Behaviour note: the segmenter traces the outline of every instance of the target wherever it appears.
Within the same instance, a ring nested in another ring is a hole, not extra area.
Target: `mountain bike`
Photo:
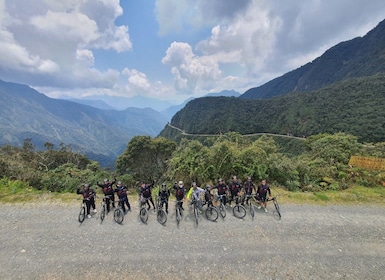
[[[82,203],[80,207],[80,213],[79,211],[78,221],[81,223],[83,223],[85,219],[86,215],[86,203],[85,199],[82,199]]]
[[[219,213],[223,219],[224,218],[226,217],[226,208],[223,202],[223,201],[226,196],[226,194],[222,194],[224,195],[217,195],[217,199],[220,203],[218,207],[219,211]]]
[[[233,208],[233,215],[238,218],[241,219],[243,219],[244,218],[246,214],[246,210],[244,206],[240,204],[240,197],[238,196],[235,197],[235,201],[236,205]]]
[[[107,213],[107,199],[111,199],[110,198],[109,196],[104,196],[102,199],[100,208],[100,212],[99,216],[100,220],[100,223],[103,223],[105,217]]]
[[[275,208],[275,209],[274,213],[279,220],[281,219],[281,214],[279,205],[277,200],[277,196],[274,197],[266,199],[268,200],[266,201],[273,201]]]
[[[124,201],[119,200],[118,203],[117,208],[115,208],[114,213],[114,219],[116,223],[121,224],[122,224],[122,223],[124,219],[123,205],[122,206],[123,202]]]
[[[176,214],[176,219],[177,225],[179,228],[179,224],[182,218],[183,214],[183,207],[182,209],[181,205],[183,201],[184,200],[178,200],[177,199],[175,208]]]
[[[213,222],[215,222],[218,218],[218,211],[216,207],[215,207],[211,201],[208,201],[203,204],[203,205],[207,204],[207,207],[205,211],[205,215],[207,219]]]
[[[253,219],[255,215],[255,211],[253,202],[251,201],[256,199],[255,198],[254,195],[250,194],[246,194],[245,197],[246,202],[247,200],[247,207],[249,210],[250,214],[252,218]]]
[[[192,196],[191,206],[192,204],[193,206],[193,210],[194,220],[194,224],[196,228],[198,225],[198,216],[199,212],[198,212],[199,210],[197,204],[198,201],[197,200],[195,197],[196,196]]]
[[[163,208],[163,204],[166,202],[162,201],[158,196],[156,201],[157,213],[157,221],[162,225],[164,225],[166,223],[167,219],[167,214]]]
[[[148,220],[149,215],[148,210],[146,206],[148,198],[141,197],[139,200],[140,209],[139,213],[139,217],[142,222],[142,223],[146,224]]]

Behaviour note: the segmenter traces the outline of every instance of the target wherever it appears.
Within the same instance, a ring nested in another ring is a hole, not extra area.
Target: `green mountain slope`
[[[246,99],[219,97],[209,97],[192,100],[172,118],[171,124],[183,130],[187,133],[198,134],[218,134],[233,131],[240,132],[241,134],[264,133],[288,134],[301,137],[321,133],[330,133],[343,132],[356,135],[361,142],[385,142],[385,77],[382,73],[374,76],[351,79],[336,83],[320,90],[307,93],[293,93],[269,99],[248,100]],[[161,132],[162,136],[173,138],[178,134],[174,129],[167,127]]]
[[[123,111],[109,110],[102,110],[69,101],[53,99],[42,94],[25,85],[0,81],[0,144],[22,145],[24,139],[31,138],[34,145],[38,148],[42,148],[45,142],[51,142],[57,146],[61,144],[70,145],[73,149],[86,153],[92,158],[101,159],[112,162],[125,148],[129,140],[136,135],[145,135],[156,136],[166,123],[166,118],[158,112],[151,109],[145,109],[129,108]]]
[[[263,98],[269,98],[293,92],[300,92],[317,90],[322,88],[335,82],[356,77],[369,76],[385,72],[385,20],[378,24],[375,28],[362,37],[356,38],[349,41],[343,42],[331,48],[320,57],[309,63],[297,69],[287,73],[282,76],[272,80],[261,86],[252,88],[246,91],[240,98],[250,99]]]

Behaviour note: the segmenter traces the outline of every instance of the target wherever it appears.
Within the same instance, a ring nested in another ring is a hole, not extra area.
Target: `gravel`
[[[194,279],[198,277],[216,279],[383,279],[385,271],[385,208],[365,206],[315,206],[281,205],[282,219],[278,221],[273,214],[272,204],[268,206],[269,214],[258,210],[253,220],[249,214],[242,220],[235,218],[229,208],[226,218],[211,222],[201,217],[197,228],[194,227],[192,216],[187,209],[179,227],[175,224],[175,215],[171,210],[165,227],[156,222],[155,213],[151,211],[148,223],[143,225],[138,218],[138,206],[134,204],[133,211],[126,215],[122,225],[116,224],[110,214],[101,225],[97,214],[80,224],[77,220],[79,204],[44,204],[0,205],[0,230],[1,241],[0,256],[0,279]],[[170,209],[174,209],[174,205],[170,205]]]

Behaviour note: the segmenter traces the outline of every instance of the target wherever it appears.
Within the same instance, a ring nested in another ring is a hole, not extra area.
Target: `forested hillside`
[[[320,89],[335,82],[356,77],[369,76],[385,72],[385,20],[377,24],[379,25],[364,36],[340,43],[326,51],[322,56],[293,71],[287,73],[261,86],[252,88],[245,92],[240,98],[254,99],[257,98],[268,98],[293,92],[297,92],[312,91]]]
[[[294,93],[269,99],[250,100],[237,98],[211,97],[196,99],[189,102],[184,109],[180,111],[173,117],[171,124],[183,130],[187,133],[202,134],[221,134],[233,131],[243,134],[260,133],[267,133],[288,134],[301,137],[322,133],[334,133],[343,132],[357,136],[360,142],[385,142],[385,78],[383,73],[374,76],[351,79],[336,83],[320,90],[304,93]],[[175,130],[166,127],[160,135],[175,139]]]

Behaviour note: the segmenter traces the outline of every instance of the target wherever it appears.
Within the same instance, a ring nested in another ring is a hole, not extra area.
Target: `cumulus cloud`
[[[175,59],[183,60],[182,55],[186,55],[186,61],[193,57],[198,61],[204,59],[211,62],[205,67],[213,66],[213,71],[221,76],[216,75],[212,83],[212,88],[216,88],[219,80],[224,88],[234,85],[234,80],[242,84],[237,85],[237,89],[246,89],[251,86],[256,86],[311,61],[332,46],[344,40],[348,40],[356,36],[361,36],[383,19],[383,15],[385,11],[385,3],[379,0],[366,3],[364,9],[360,0],[323,1],[315,0],[301,0],[284,3],[275,1],[261,0],[227,1],[179,0],[179,8],[173,10],[174,21],[166,18],[166,13],[174,1],[168,0],[157,0],[159,27],[164,32],[174,33],[179,30],[177,26],[195,25],[204,26],[212,26],[210,36],[191,46],[192,52],[173,52],[174,63],[169,63],[177,85],[192,88],[189,84],[194,84],[196,75],[190,76],[188,71],[181,69],[194,66],[186,63],[178,66]],[[237,69],[238,78],[233,77],[227,65],[237,65],[241,67]],[[200,14],[194,21],[195,14]],[[176,47],[171,46],[167,52]],[[207,67],[205,71],[210,72]]]
[[[123,12],[117,0],[85,0],[81,1],[73,0],[54,1],[50,0],[12,1],[5,0],[0,3],[0,34],[2,39],[0,43],[0,50],[3,54],[0,58],[0,75],[4,78],[12,81],[15,76],[24,76],[24,82],[34,86],[49,86],[88,87],[91,81],[99,85],[111,86],[116,78],[117,70],[97,70],[94,66],[95,57],[92,50],[104,49],[119,52],[131,50],[132,46],[128,32],[128,26],[116,26],[114,22]]]
[[[206,90],[207,92],[212,87],[212,83],[221,75],[221,73],[215,60],[208,56],[195,56],[190,45],[186,43],[177,42],[173,42],[167,50],[165,55],[162,60],[163,63],[169,65],[174,76],[175,86],[177,90],[186,93],[193,93],[196,91]]]

